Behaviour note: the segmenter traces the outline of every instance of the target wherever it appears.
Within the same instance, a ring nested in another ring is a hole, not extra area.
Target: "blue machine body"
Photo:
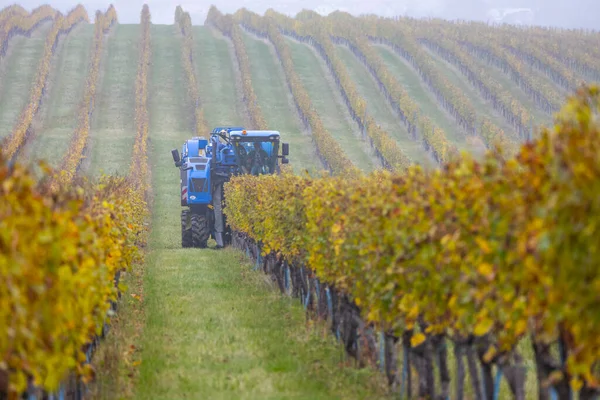
[[[177,149],[171,150],[173,161],[180,171],[181,201],[181,221],[182,247],[206,248],[211,236],[216,242],[216,247],[221,248],[230,243],[233,237],[231,229],[227,224],[227,215],[223,212],[224,204],[224,186],[232,176],[244,174],[262,175],[280,173],[280,164],[288,164],[289,144],[280,142],[280,134],[276,131],[266,131],[246,130],[242,127],[216,127],[210,134],[209,138],[195,137],[185,141],[182,146],[180,155]],[[279,154],[281,143],[281,156]]]
[[[242,127],[217,127],[211,133],[210,141],[202,137],[194,137],[186,141],[182,146],[181,167],[181,206],[199,207],[208,206],[212,203],[213,197],[211,191],[213,180],[219,179],[226,181],[233,175],[240,173],[241,161],[238,153],[239,149],[250,152],[254,142],[258,142],[269,157],[277,154],[279,145],[280,133],[276,131],[262,131],[246,130]],[[225,139],[224,143],[221,139]]]
[[[184,142],[182,149],[181,186],[181,201],[182,205],[204,204],[205,205],[210,204],[212,200],[210,189],[210,160],[206,154],[206,148],[208,144],[208,140],[201,137],[195,137]]]

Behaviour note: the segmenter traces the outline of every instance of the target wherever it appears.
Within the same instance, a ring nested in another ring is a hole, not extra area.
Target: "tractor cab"
[[[282,158],[282,164],[286,164],[290,162],[286,157],[289,153],[289,148],[287,143],[281,144],[281,155],[279,155],[280,145],[280,133],[276,131],[239,130],[230,132],[230,141],[232,145],[234,156],[241,173],[257,175],[266,174],[272,174],[278,172],[278,158]]]

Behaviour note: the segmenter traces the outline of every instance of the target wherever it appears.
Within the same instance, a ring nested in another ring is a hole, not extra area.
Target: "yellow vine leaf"
[[[479,273],[480,274],[485,277],[488,277],[492,275],[494,271],[493,272],[493,267],[491,264],[487,263],[483,263],[479,265],[477,269]]]
[[[491,329],[493,325],[493,320],[487,317],[481,320],[475,325],[473,333],[477,336],[482,336],[488,333]]]
[[[426,336],[422,333],[417,333],[411,337],[411,346],[414,347],[418,346],[426,340]]]

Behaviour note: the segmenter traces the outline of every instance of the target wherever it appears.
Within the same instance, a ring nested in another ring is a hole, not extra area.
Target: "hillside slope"
[[[474,152],[474,146],[468,142],[464,134],[450,116],[442,108],[436,101],[434,97],[419,77],[418,73],[390,48],[386,46],[377,45],[376,48],[389,70],[404,86],[411,98],[419,104],[421,111],[435,122],[439,127],[445,131],[447,139],[461,151]]]
[[[36,124],[33,135],[26,145],[24,155],[31,159],[44,159],[52,166],[57,166],[69,145],[69,141],[75,129],[77,122],[77,113],[84,91],[89,64],[94,28],[92,24],[81,24],[76,27],[63,40],[59,49],[58,56],[54,57],[49,78],[50,83],[48,92],[44,99],[40,112],[39,120]]]
[[[364,65],[360,62],[348,48],[344,46],[337,46],[336,50],[338,55],[344,62],[350,76],[355,83],[359,92],[367,103],[367,113],[373,117],[381,126],[385,130],[397,141],[401,149],[409,158],[413,162],[429,167],[434,166],[434,161],[418,140],[414,140],[406,128],[405,124],[395,115],[388,103],[383,94],[379,89],[375,81]]]
[[[323,63],[309,46],[288,38],[287,41],[296,71],[308,93],[315,108],[325,127],[339,143],[342,148],[355,165],[363,170],[368,171],[376,169],[377,163],[372,155],[368,143],[361,138],[357,127],[353,123],[339,91],[332,81],[328,71]]]
[[[17,121],[21,111],[28,101],[31,86],[37,73],[38,66],[43,54],[46,37],[52,26],[52,22],[44,22],[32,32],[30,37],[16,35],[10,40],[6,57],[2,58],[2,64],[0,68],[0,139],[9,135]]]
[[[277,59],[272,48],[264,41],[245,34],[244,40],[250,61],[253,87],[269,129],[279,130],[282,135],[282,141],[290,143],[290,162],[296,173],[306,169],[314,172],[323,168],[316,154],[316,150],[309,133],[305,131],[293,105],[289,91],[281,65]]]

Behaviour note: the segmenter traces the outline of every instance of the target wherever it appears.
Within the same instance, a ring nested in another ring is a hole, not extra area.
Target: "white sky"
[[[438,17],[452,19],[456,18],[486,20],[488,11],[493,8],[532,8],[535,15],[534,24],[570,27],[581,27],[600,30],[600,0],[220,0],[184,0],[180,1],[164,0],[113,0],[121,23],[138,23],[141,9],[144,3],[149,4],[153,23],[162,24],[173,24],[175,6],[180,5],[190,13],[194,25],[201,25],[211,4],[216,4],[221,11],[228,13],[243,7],[262,14],[269,8],[291,15],[295,14],[304,8],[329,10],[342,9],[353,14],[370,13],[389,15],[408,15],[416,17]],[[80,3],[86,7],[91,18],[98,9],[105,10],[111,1],[93,0],[21,0],[17,3],[29,10],[41,4],[49,4],[63,12],[67,11]],[[14,0],[0,0],[0,8],[16,2]]]

